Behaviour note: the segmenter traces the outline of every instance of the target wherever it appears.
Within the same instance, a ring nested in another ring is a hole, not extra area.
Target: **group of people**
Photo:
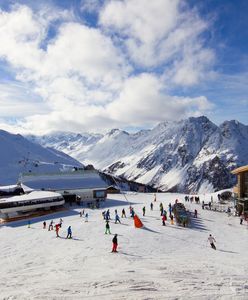
[[[193,196],[189,197],[187,194],[185,197],[185,202],[188,202],[193,203],[195,201],[198,205],[200,202],[200,197],[198,196]]]
[[[62,226],[63,220],[61,217],[58,223],[54,225],[54,221],[52,219],[50,222],[48,226],[48,231],[53,231],[55,227],[56,238],[57,237],[61,237],[59,235],[59,231]],[[71,239],[72,237],[72,230],[70,225],[67,229],[67,235],[66,239],[67,238]],[[46,229],[47,228],[47,224],[46,221],[43,221],[43,229]],[[29,220],[29,224],[30,226],[30,222]]]
[[[63,219],[61,217],[59,221],[56,225],[52,219],[48,226],[48,231],[53,231],[55,228],[56,237],[60,237],[59,232],[61,228],[63,223]],[[102,212],[103,219],[105,220],[105,234],[111,234],[110,226],[110,222],[111,218],[109,209]],[[166,227],[166,221],[168,220],[167,216],[167,212],[164,208],[163,204],[161,202],[159,205],[160,215],[162,218],[162,225]],[[119,236],[115,233],[112,242],[112,252],[117,252],[118,242],[117,237]],[[174,217],[172,213],[173,211],[173,206],[169,202],[168,208],[169,216],[171,225],[174,225]],[[208,238],[211,247],[216,250],[215,242],[216,242],[215,238],[210,234]],[[67,229],[67,234],[66,239],[72,239],[72,229],[70,225]],[[88,213],[85,213],[84,209],[79,213],[80,217],[85,217],[85,222],[88,222]],[[114,212],[116,217],[114,217],[115,223],[121,223],[118,212],[116,208]],[[133,208],[130,204],[129,209],[130,213],[130,217],[134,218],[135,213]],[[121,212],[121,218],[126,218],[126,212],[124,207]],[[146,214],[146,206],[142,206],[142,213],[144,217]],[[45,220],[43,223],[43,229],[47,229],[47,224]],[[150,206],[151,211],[153,211],[154,205],[151,201]],[[197,218],[197,211],[195,208],[194,213],[194,217]],[[187,196],[185,196],[185,201],[190,201],[190,198]],[[28,221],[28,227],[30,227],[30,221]],[[242,224],[242,219],[240,219],[240,224]],[[156,203],[156,195],[154,201]],[[175,203],[179,202],[177,199]]]

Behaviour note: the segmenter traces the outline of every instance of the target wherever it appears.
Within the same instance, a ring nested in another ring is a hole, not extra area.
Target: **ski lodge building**
[[[79,204],[82,202],[86,202],[86,204],[95,203],[106,199],[107,193],[107,185],[96,170],[80,170],[78,171],[70,172],[66,172],[47,174],[37,174],[29,173],[21,175],[19,180],[24,190],[29,189],[47,191],[51,191],[59,193],[62,195],[66,202],[76,202]]]
[[[234,187],[233,191],[238,201],[237,200],[237,204],[241,206],[243,214],[245,212],[247,212],[248,214],[248,165],[237,168],[230,173],[237,175],[238,179],[237,186]]]

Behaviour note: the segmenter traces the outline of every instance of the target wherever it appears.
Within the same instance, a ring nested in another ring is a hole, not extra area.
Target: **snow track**
[[[42,229],[42,217],[31,220],[31,228],[27,228],[27,220],[2,226],[0,232],[1,242],[0,246],[1,260],[0,285],[0,299],[133,299],[137,300],[164,299],[209,299],[224,300],[233,299],[244,300],[248,299],[248,281],[247,268],[245,263],[248,245],[247,224],[240,226],[238,218],[230,217],[223,213],[218,213],[201,209],[200,205],[191,204],[191,210],[198,208],[199,220],[192,222],[190,229],[167,224],[163,227],[159,211],[160,201],[167,210],[169,202],[173,203],[175,199],[183,199],[185,195],[173,194],[158,194],[153,211],[150,211],[150,203],[154,197],[149,194],[130,194],[128,197],[134,208],[145,225],[146,229],[134,229],[133,221],[129,216],[128,205],[124,206],[128,217],[121,220],[124,224],[116,224],[111,219],[110,224],[111,235],[104,235],[105,225],[100,211],[110,208],[111,217],[114,218],[114,208],[120,213],[123,206],[116,206],[117,200],[123,200],[123,195],[111,195],[112,201],[108,199],[103,210],[86,210],[89,214],[89,222],[84,222],[84,218],[79,217],[79,209],[75,208],[70,212],[61,212],[56,215],[51,216],[56,224],[61,216],[64,221],[59,234],[62,238],[55,238],[55,232]],[[213,251],[206,242],[209,233],[213,234],[217,241],[217,251]],[[119,245],[118,253],[110,253],[112,245],[112,237],[117,232]],[[70,240],[65,239],[66,229],[71,224],[74,239]],[[142,218],[142,208],[146,205],[146,216]]]

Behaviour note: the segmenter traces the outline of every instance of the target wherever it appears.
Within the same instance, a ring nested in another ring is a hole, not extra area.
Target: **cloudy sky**
[[[132,131],[151,127],[162,121],[169,120],[177,120],[191,116],[205,115],[218,124],[225,120],[236,119],[246,124],[248,119],[248,0],[207,0],[203,1],[191,0],[82,0],[12,1],[0,0],[0,128],[13,132],[41,134],[56,130],[62,130],[78,132],[103,132],[112,128],[120,128]]]

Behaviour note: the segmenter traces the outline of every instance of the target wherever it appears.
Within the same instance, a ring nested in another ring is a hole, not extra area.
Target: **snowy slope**
[[[122,219],[123,224],[114,224],[112,219],[110,223],[111,233],[118,233],[119,253],[111,253],[113,235],[104,235],[105,225],[100,213],[109,207],[112,217],[116,208],[119,213],[124,206],[128,213],[128,203],[122,195],[112,195],[101,210],[86,210],[89,214],[89,223],[84,222],[84,218],[79,218],[79,209],[74,209],[48,216],[31,220],[31,228],[27,227],[28,220],[10,224],[0,227],[0,242],[1,264],[0,281],[1,299],[96,299],[102,300],[121,299],[140,300],[149,299],[153,300],[174,299],[183,300],[187,299],[198,300],[248,300],[248,281],[246,260],[248,243],[247,224],[239,225],[239,219],[233,216],[229,217],[225,213],[203,210],[197,204],[187,204],[190,210],[198,209],[199,219],[193,220],[190,228],[185,228],[167,223],[165,227],[161,226],[161,219],[159,211],[160,201],[167,210],[169,201],[173,203],[176,198],[183,201],[184,195],[176,194],[157,194],[157,201],[154,205],[154,210],[150,211],[149,207],[150,203],[154,198],[153,194],[126,194],[127,198],[131,203],[145,225],[145,229],[134,229],[132,218]],[[56,224],[61,216],[64,221],[60,232],[61,238],[55,238],[55,232],[42,229],[42,222],[46,219],[48,224],[52,218]],[[210,232],[216,239],[217,250],[212,250],[207,241]],[[66,228],[71,225],[74,239],[66,240]],[[200,195],[201,200],[210,201],[210,195]],[[147,209],[145,218],[141,216],[142,208],[145,204]]]
[[[54,149],[48,149],[41,146],[37,144],[31,142],[20,135],[14,135],[0,129],[0,167],[1,165],[0,174],[0,185],[11,184],[16,183],[18,179],[20,173],[33,172],[38,173],[55,172],[61,170],[66,170],[71,169],[75,166],[79,167],[83,165],[82,164],[65,154]]]
[[[88,138],[86,144],[81,138],[69,142],[66,135],[65,138],[67,144],[66,148],[62,146],[63,134],[58,139],[54,139],[51,143],[51,137],[42,137],[38,139],[44,146],[51,146],[57,149],[64,151],[85,164],[92,164],[97,168],[113,174],[125,177],[129,180],[134,180],[146,184],[152,185],[166,191],[182,191],[186,192],[193,191],[212,191],[227,188],[233,186],[235,182],[235,178],[230,174],[230,170],[241,165],[248,164],[248,127],[236,121],[226,121],[218,127],[207,118],[203,117],[191,118],[185,120],[172,122],[163,122],[151,130],[147,130],[132,134],[116,129],[112,130],[108,133],[101,137],[100,135],[95,139]],[[72,145],[71,149],[68,145]]]

